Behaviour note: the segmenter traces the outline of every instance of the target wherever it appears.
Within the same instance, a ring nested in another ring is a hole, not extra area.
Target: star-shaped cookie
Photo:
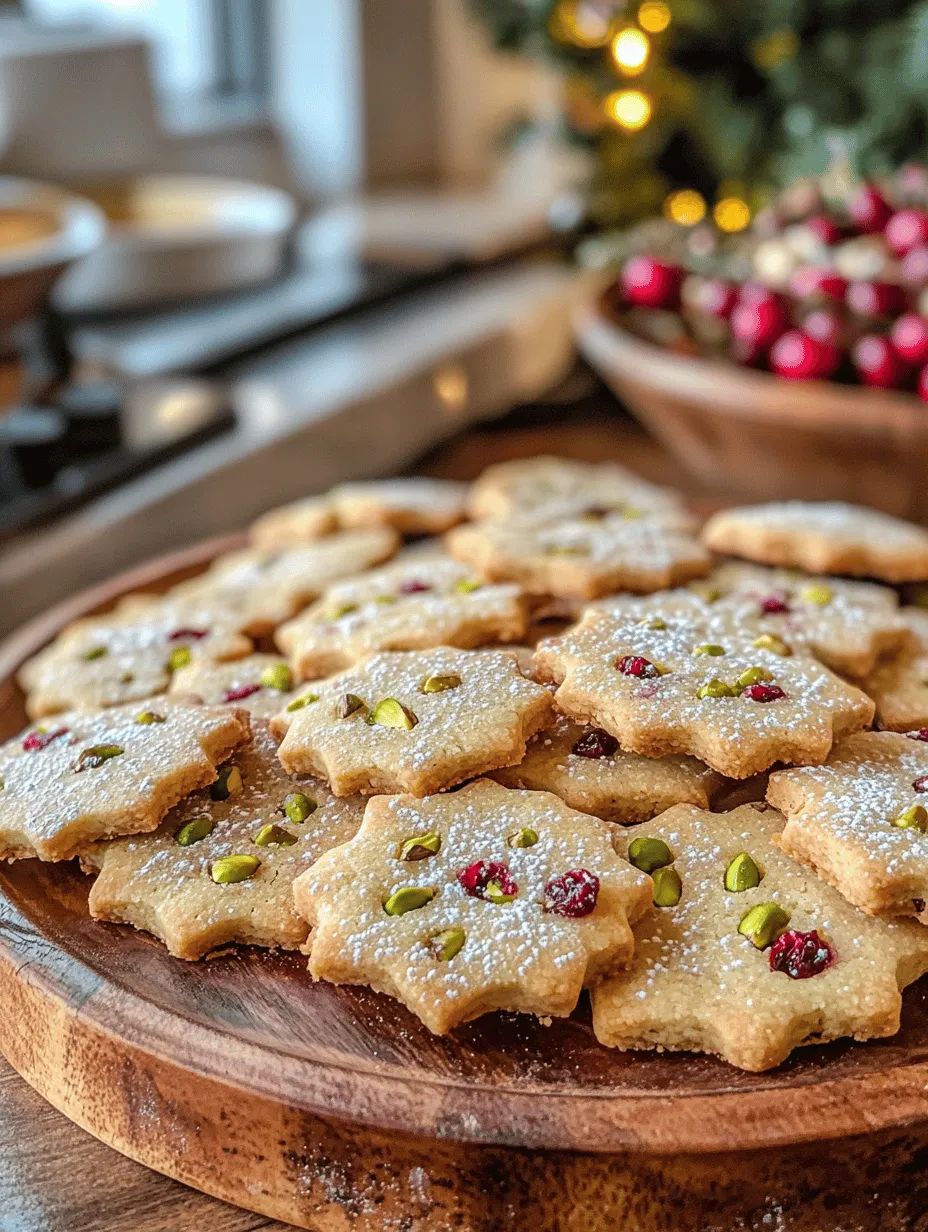
[[[339,528],[336,510],[327,494],[302,499],[269,511],[254,522],[249,531],[249,538],[254,549],[273,552],[307,543],[331,534]]]
[[[96,844],[81,856],[84,869],[99,872],[90,892],[89,907],[94,918],[132,925],[156,935],[176,957],[193,961],[232,943],[296,949],[306,940],[307,924],[295,911],[291,892],[294,880],[327,850],[353,837],[360,824],[365,802],[357,798],[338,800],[318,780],[293,778],[282,772],[267,725],[257,722],[251,742],[239,750],[214,788],[194,793],[174,807],[154,833]]]
[[[313,679],[349,667],[375,651],[424,649],[444,645],[466,649],[493,642],[506,642],[521,639],[528,625],[528,601],[518,587],[511,585],[491,585],[476,579],[472,570],[446,557],[406,558],[383,568],[330,586],[321,600],[277,632],[276,639],[301,678]]]
[[[780,851],[776,839],[783,817],[762,805],[746,805],[724,815],[680,805],[638,828],[619,832],[619,850],[651,872],[656,909],[635,926],[635,955],[630,965],[593,990],[593,1026],[598,1039],[606,1045],[626,1049],[665,1049],[713,1053],[744,1070],[763,1071],[782,1063],[795,1047],[850,1036],[860,1040],[895,1034],[899,1026],[902,988],[928,969],[928,932],[911,923],[873,920],[861,914],[826,884]]]
[[[316,978],[338,983],[365,984],[400,1000],[435,1033],[445,1033],[458,1024],[497,1009],[545,1015],[569,1015],[582,989],[629,960],[632,950],[631,924],[649,908],[649,880],[615,855],[608,825],[572,810],[548,793],[511,791],[482,779],[455,793],[419,800],[408,796],[376,797],[368,803],[360,831],[350,842],[327,853],[293,885],[297,909],[313,925],[309,969]]]
[[[603,730],[558,716],[554,724],[534,736],[521,763],[494,771],[491,777],[508,787],[552,792],[573,809],[600,817],[605,821],[625,825],[646,820],[680,802],[708,807],[710,796],[722,786],[724,778],[694,758],[682,756],[651,758],[621,750],[615,738]]]
[[[703,542],[712,550],[767,564],[803,569],[811,573],[833,573],[873,577],[889,583],[928,580],[928,530],[865,507],[837,502],[790,501],[724,510],[711,518],[703,529]]]
[[[361,482],[342,483],[331,490],[330,497],[341,526],[347,528],[390,526],[404,534],[441,534],[464,519],[469,485],[448,480],[418,477]]]
[[[539,678],[559,684],[555,697],[558,708],[578,721],[593,723],[614,735],[624,749],[651,757],[682,753],[695,756],[730,778],[746,778],[780,761],[804,764],[824,761],[835,738],[870,725],[874,703],[808,655],[784,655],[753,629],[739,630],[726,620],[714,623],[700,600],[673,594],[666,601],[626,599],[603,609],[591,609],[577,626],[562,637],[540,642],[534,657]]]
[[[296,696],[293,671],[281,656],[268,654],[252,654],[245,658],[227,663],[194,662],[174,673],[168,695],[189,698],[210,705],[232,705],[247,711],[252,717],[269,720]]]
[[[217,780],[216,767],[249,738],[248,715],[230,708],[209,708],[157,698],[144,704],[63,713],[42,727],[31,728],[0,747],[0,858],[11,859],[34,856],[47,861],[70,859],[98,839],[154,831],[167,811],[188,793]]]
[[[434,650],[377,654],[353,669],[319,683],[312,702],[279,717],[287,728],[278,754],[284,767],[291,773],[313,773],[327,779],[336,795],[408,792],[421,797],[522,758],[528,740],[551,719],[551,692],[522,676],[513,657],[503,651],[464,651],[441,647]]]
[[[872,914],[916,916],[928,925],[928,743],[928,731],[908,736],[892,732],[861,732],[838,743],[825,765],[777,772],[770,777],[767,799],[787,816],[780,844],[794,858],[812,867],[856,906]]]
[[[875,702],[877,723],[882,728],[897,731],[907,731],[928,725],[928,612],[916,607],[903,607],[900,613],[908,631],[908,640],[897,653],[886,656],[859,684]]]

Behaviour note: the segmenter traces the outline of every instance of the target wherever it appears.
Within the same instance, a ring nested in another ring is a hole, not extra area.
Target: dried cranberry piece
[[[658,668],[650,661],[643,657],[627,655],[616,661],[615,666],[618,671],[625,675],[638,678],[654,678],[660,675]]]
[[[760,601],[761,612],[765,614],[775,614],[786,613],[790,611],[786,593],[782,591],[773,592]]]
[[[206,637],[209,631],[205,629],[201,629],[186,627],[182,627],[175,630],[169,634],[168,641],[182,640],[200,640]]]
[[[226,692],[223,699],[227,703],[244,699],[260,691],[262,686],[259,684],[248,684],[231,689]]]
[[[459,871],[456,878],[468,894],[473,897],[486,898],[486,891],[491,882],[495,882],[503,895],[515,897],[518,893],[518,886],[506,864],[500,861],[480,860]]]
[[[746,687],[742,695],[756,702],[765,703],[787,698],[786,693],[776,684],[757,683]]]
[[[543,904],[545,911],[568,918],[580,918],[590,915],[596,907],[600,886],[599,878],[584,868],[569,871],[548,881],[545,887]]]
[[[913,781],[912,786],[916,792],[928,792],[928,775],[923,775]]]
[[[598,759],[610,756],[615,753],[618,747],[618,742],[615,737],[599,728],[593,728],[577,740],[572,749],[573,754],[591,759]]]
[[[924,727],[914,731],[906,733],[909,738],[911,739],[925,742],[928,741],[928,727]]]
[[[815,929],[808,932],[790,930],[781,935],[769,951],[770,970],[783,972],[793,979],[806,979],[823,972],[834,962],[834,954],[828,943],[823,940]]]
[[[54,730],[45,732],[35,731],[26,736],[22,745],[24,751],[30,752],[43,750],[55,740],[67,734],[69,730],[66,726]]]
[[[433,588],[428,584],[416,579],[410,579],[400,584],[399,589],[400,594],[412,594],[430,591]]]

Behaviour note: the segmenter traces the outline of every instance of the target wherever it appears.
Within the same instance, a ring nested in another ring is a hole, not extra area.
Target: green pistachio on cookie
[[[770,633],[762,633],[753,641],[753,646],[758,649],[767,650],[782,657],[789,657],[792,653],[790,646],[781,638],[774,634]]]
[[[762,667],[754,666],[744,671],[738,678],[736,682],[736,686],[739,692],[752,685],[772,680],[774,678],[773,673]]]
[[[430,858],[438,853],[441,848],[441,838],[439,834],[434,832],[425,832],[410,837],[400,844],[397,853],[397,858],[407,862],[414,862]]]
[[[738,691],[720,679],[714,678],[699,688],[696,694],[697,698],[701,700],[708,698],[716,699],[737,696]]]
[[[167,664],[169,671],[175,672],[189,665],[192,660],[192,653],[189,647],[185,646],[179,646],[172,650],[169,656]]]
[[[815,584],[804,589],[801,594],[801,598],[806,601],[822,607],[827,606],[834,599],[835,593],[829,586],[822,584]]]
[[[725,656],[726,651],[720,644],[706,643],[696,647],[693,652],[696,655],[703,655],[713,657]]]
[[[458,688],[462,683],[461,677],[453,673],[438,674],[427,677],[420,686],[420,691],[424,694],[438,693]]]
[[[214,822],[210,816],[203,814],[192,819],[180,827],[176,832],[174,837],[177,844],[183,847],[191,846],[203,840],[213,832]]]
[[[302,825],[308,818],[318,807],[317,802],[306,794],[299,792],[289,793],[285,799],[282,808],[283,813],[294,823]]]
[[[290,692],[293,687],[293,673],[289,666],[283,662],[268,667],[261,673],[261,686],[283,692]]]
[[[260,828],[253,841],[257,846],[292,846],[298,841],[296,836],[277,824],[269,823]]]
[[[327,619],[334,621],[354,612],[358,609],[358,605],[353,602],[343,602],[336,605],[327,612]]]
[[[482,582],[471,579],[461,579],[454,583],[452,588],[455,593],[464,594],[470,594],[482,588]]]
[[[134,722],[139,725],[148,725],[157,724],[165,722],[165,717],[153,711],[148,710],[139,712],[135,717]]]
[[[519,849],[525,849],[535,846],[539,841],[539,833],[534,829],[529,827],[525,827],[507,836],[507,844],[510,848]]]
[[[748,910],[739,921],[738,932],[749,940],[758,950],[764,950],[774,943],[787,929],[790,921],[790,915],[776,902],[764,902],[756,905]]]
[[[210,874],[214,882],[218,884],[231,884],[244,881],[252,877],[261,865],[261,860],[254,856],[243,854],[236,854],[218,858],[211,864]]]
[[[234,795],[239,794],[243,789],[243,780],[241,772],[238,766],[233,764],[225,767],[219,771],[217,778],[210,788],[211,799],[218,801],[223,801]]]
[[[642,836],[632,840],[628,849],[628,859],[630,863],[641,871],[649,874],[660,868],[669,865],[673,862],[674,857],[667,843],[661,839],[649,836]]]
[[[440,961],[447,962],[454,958],[462,949],[466,940],[466,935],[464,929],[459,927],[450,927],[434,934],[428,938],[427,944],[436,958]]]
[[[658,616],[646,617],[641,619],[637,623],[647,629],[654,631],[662,631],[667,629],[666,621],[662,618]]]
[[[916,804],[906,809],[893,819],[892,824],[896,827],[906,829],[912,829],[922,832],[928,832],[928,811],[924,806]]]
[[[82,751],[77,760],[74,767],[75,771],[82,771],[100,767],[106,762],[123,754],[124,748],[115,744],[106,744],[93,746]]]
[[[501,883],[495,880],[491,880],[487,884],[484,890],[484,897],[489,901],[498,905],[504,905],[513,901],[517,897],[516,893],[509,893],[505,892]]]
[[[109,652],[107,646],[98,646],[88,650],[81,656],[84,661],[92,661],[100,659],[107,656]]]
[[[307,693],[293,700],[287,705],[286,710],[289,713],[295,712],[319,700],[319,695],[314,693]]]
[[[425,906],[437,896],[439,891],[437,887],[423,887],[411,886],[399,889],[389,896],[383,904],[385,912],[392,916],[399,916],[411,911],[420,909]]]
[[[357,695],[348,693],[342,696],[339,700],[337,707],[337,716],[340,718],[346,718],[358,712],[366,710],[366,703]]]
[[[370,714],[369,723],[397,729],[411,730],[419,721],[414,713],[392,696],[379,700]]]
[[[652,875],[652,896],[654,905],[658,907],[674,907],[680,902],[682,895],[682,881],[678,872],[673,867],[667,866],[656,869]]]
[[[760,885],[761,874],[753,858],[746,852],[741,852],[730,861],[725,870],[724,881],[725,888],[730,892],[739,893]]]

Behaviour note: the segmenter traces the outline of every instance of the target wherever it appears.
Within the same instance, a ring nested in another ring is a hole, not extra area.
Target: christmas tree
[[[722,230],[739,231],[771,192],[800,176],[820,174],[838,158],[860,174],[881,176],[907,159],[928,156],[928,0],[628,0],[471,0],[500,47],[555,61],[565,72],[565,122],[572,136],[594,149],[596,168],[591,191],[591,214],[603,224],[620,224],[662,208],[677,221],[695,223],[709,207]]]

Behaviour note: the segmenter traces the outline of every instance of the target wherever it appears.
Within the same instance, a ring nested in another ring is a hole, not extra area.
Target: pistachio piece
[[[403,841],[400,845],[397,852],[397,858],[409,862],[414,862],[429,858],[437,854],[441,848],[441,836],[434,832],[425,832],[413,836]]]
[[[740,691],[754,684],[772,680],[774,678],[773,673],[762,667],[754,666],[744,671],[738,678],[736,682],[736,689]]]
[[[386,913],[392,916],[398,916],[423,907],[433,900],[439,892],[437,887],[428,887],[408,886],[397,890],[387,898],[383,905]]]
[[[513,893],[506,892],[501,882],[496,880],[490,880],[487,884],[484,890],[483,897],[487,900],[498,905],[503,905],[512,902],[517,896],[517,892]]]
[[[532,847],[538,843],[539,839],[539,835],[537,831],[530,827],[526,827],[509,835],[506,840],[509,847],[523,849]]]
[[[654,905],[660,907],[674,907],[680,902],[682,895],[682,881],[678,872],[672,866],[665,866],[655,870],[652,876],[653,889],[652,896]]]
[[[314,693],[307,693],[291,701],[286,707],[286,711],[291,713],[299,710],[319,700],[319,695]]]
[[[107,647],[101,645],[88,650],[81,656],[84,661],[92,661],[100,659],[107,656],[109,652]]]
[[[774,634],[770,633],[762,633],[754,640],[753,645],[755,648],[767,650],[782,657],[789,657],[792,653],[791,647],[781,638]]]
[[[346,718],[358,712],[366,709],[366,704],[361,698],[354,694],[349,693],[342,696],[338,702],[337,711],[337,717],[342,718]]]
[[[285,662],[266,667],[261,676],[261,686],[283,692],[290,692],[293,687],[293,676],[291,668]]]
[[[124,747],[114,744],[92,746],[82,751],[77,760],[74,767],[75,771],[97,768],[106,762],[125,753]]]
[[[553,556],[570,556],[577,557],[589,555],[589,547],[582,545],[569,545],[551,544],[546,546],[544,550],[546,555]]]
[[[656,615],[655,617],[646,617],[641,619],[637,623],[649,630],[656,631],[666,630],[667,626],[666,621]]]
[[[478,590],[482,587],[482,582],[471,579],[459,579],[452,588],[455,593],[464,594],[470,594]]]
[[[801,598],[818,606],[827,606],[834,598],[835,592],[828,586],[824,584],[815,584],[802,591]]]
[[[924,806],[917,804],[906,809],[897,816],[892,823],[896,828],[913,829],[922,832],[928,832],[928,811]]]
[[[461,676],[453,673],[428,676],[421,684],[420,691],[424,694],[438,693],[455,689],[462,684]]]
[[[712,698],[715,699],[737,696],[737,691],[723,681],[717,678],[713,679],[698,689],[696,695],[698,699]]]
[[[295,844],[298,840],[296,836],[277,824],[270,823],[263,826],[254,837],[254,843],[259,846],[290,846]]]
[[[180,646],[172,650],[169,656],[167,664],[168,670],[172,672],[178,671],[182,668],[188,666],[192,660],[192,653],[189,647],[185,646]]]
[[[261,865],[261,860],[254,856],[246,854],[235,854],[219,858],[212,863],[210,870],[211,878],[218,884],[229,884],[241,882],[252,877]]]
[[[724,883],[726,890],[737,893],[756,887],[760,884],[761,874],[753,858],[746,852],[741,852],[730,861],[725,870]]]
[[[183,847],[191,846],[209,836],[215,826],[213,820],[209,815],[205,814],[193,818],[180,827],[174,836],[177,844]]]
[[[371,725],[380,725],[392,728],[410,730],[418,723],[418,719],[413,713],[395,698],[387,697],[377,703],[370,715],[369,721]]]
[[[3,791],[5,787],[5,781],[1,776],[0,778],[0,791]]]
[[[390,604],[397,602],[397,597],[389,594],[385,594],[376,597],[374,602],[381,605]]]
[[[353,602],[344,602],[336,605],[328,611],[327,616],[328,620],[337,620],[346,615],[354,612],[358,609],[358,605]]]
[[[693,652],[696,655],[704,655],[712,657],[724,656],[726,653],[725,648],[718,644],[706,643],[696,647]]]
[[[643,515],[642,511],[632,506],[626,506],[623,511],[623,517],[628,520],[635,520],[640,519]]]
[[[151,725],[165,722],[165,717],[153,711],[140,711],[135,717],[134,722],[139,725]]]
[[[707,603],[714,603],[723,597],[723,592],[719,587],[701,583],[694,584],[689,588]]]
[[[464,929],[459,927],[450,927],[434,934],[428,938],[427,944],[436,958],[446,962],[454,958],[462,949],[466,940],[466,935]]]
[[[786,930],[789,924],[790,916],[780,905],[774,902],[759,903],[751,908],[742,916],[737,931],[749,940],[758,949],[763,950],[773,944]]]
[[[237,765],[233,764],[220,769],[216,779],[210,788],[211,799],[218,801],[226,800],[233,795],[239,794],[243,789],[243,781],[241,771]]]
[[[318,807],[317,801],[301,792],[295,792],[287,795],[282,806],[283,813],[294,823],[302,825],[308,818]]]
[[[633,839],[628,848],[628,860],[633,866],[646,873],[651,873],[658,869],[671,864],[674,858],[670,848],[664,841],[658,838],[644,836]]]

